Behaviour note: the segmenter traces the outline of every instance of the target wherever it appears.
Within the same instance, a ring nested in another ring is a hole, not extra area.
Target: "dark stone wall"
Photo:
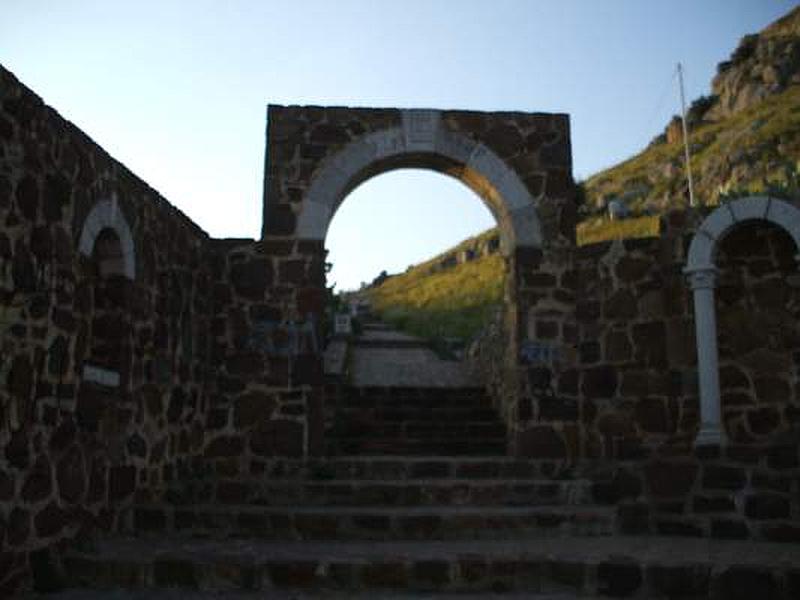
[[[800,363],[800,281],[796,259],[797,251],[789,234],[776,226],[762,224],[759,228],[744,226],[732,232],[721,244],[717,264],[721,268],[716,297],[718,316],[721,388],[723,420],[730,439],[737,443],[759,443],[776,438],[787,438],[792,429],[800,436],[800,399],[798,395],[798,370]]]
[[[692,292],[683,273],[689,242],[708,210],[691,213],[677,212],[664,216],[660,238],[609,241],[576,248],[572,270],[564,274],[574,285],[576,329],[574,363],[529,366],[527,393],[519,400],[517,454],[570,459],[644,459],[662,452],[690,452],[700,422]],[[789,235],[771,224],[752,222],[739,226],[720,243],[717,264],[720,270],[716,295],[723,418],[728,437],[734,443],[774,444],[795,441],[800,424],[800,399],[797,394],[800,279],[796,274],[795,247]],[[537,333],[554,331],[556,327],[539,327]]]
[[[168,484],[192,468],[191,458],[203,450],[208,400],[204,385],[210,375],[212,298],[211,248],[206,234],[68,121],[64,120],[6,70],[0,70],[0,590],[9,590],[25,572],[29,553],[85,531],[112,528],[133,499],[157,498]],[[95,261],[77,250],[84,221],[96,202],[115,198],[132,232],[137,268],[133,281],[121,275],[102,276]],[[82,378],[86,364],[111,369],[119,374],[119,385],[102,385]]]
[[[527,392],[519,399],[515,454],[575,465],[596,481],[595,500],[617,504],[623,533],[650,533],[793,542],[800,540],[797,517],[800,512],[800,400],[798,396],[800,313],[800,288],[794,243],[784,230],[764,222],[747,222],[732,230],[720,243],[716,263],[719,269],[716,297],[723,423],[730,443],[726,448],[694,448],[694,438],[699,426],[699,399],[692,291],[683,273],[692,236],[710,209],[666,214],[662,221],[660,238],[606,242],[576,248],[569,279],[574,282],[577,330],[574,367],[563,363],[531,365],[527,370]],[[495,361],[495,374],[504,367]]]
[[[399,124],[399,110],[271,107],[269,127],[264,239],[214,240],[0,67],[0,594],[13,589],[27,575],[30,554],[56,550],[63,540],[91,531],[134,527],[133,501],[158,501],[196,480],[225,482],[224,498],[233,503],[244,493],[240,478],[268,473],[275,457],[306,457],[322,453],[324,403],[320,325],[325,299],[325,250],[321,242],[296,239],[296,224],[309,183],[323,160],[360,135]],[[518,248],[508,258],[507,308],[482,349],[484,373],[511,433],[510,453],[566,466],[603,460],[608,477],[596,493],[618,501],[630,528],[797,540],[799,404],[797,394],[800,295],[792,242],[778,229],[757,224],[733,232],[720,248],[721,275],[717,294],[724,422],[734,446],[716,454],[696,456],[691,445],[698,425],[697,380],[691,293],[682,273],[689,241],[705,213],[671,213],[663,219],[661,237],[574,247],[575,217],[567,116],[449,111],[442,114],[447,126],[489,146],[515,170],[537,201],[545,239],[543,249]],[[81,230],[94,205],[114,198],[130,228],[135,252],[135,276],[105,275],[95,259],[78,252]],[[87,365],[116,371],[120,382],[100,384],[83,376]]]

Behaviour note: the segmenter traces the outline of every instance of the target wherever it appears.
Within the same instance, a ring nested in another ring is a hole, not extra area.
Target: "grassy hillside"
[[[721,197],[736,190],[759,191],[773,185],[784,185],[800,167],[800,86],[793,86],[782,93],[767,98],[758,104],[718,122],[701,125],[690,133],[695,194],[700,203],[716,205]],[[670,143],[665,142],[653,144],[636,156],[587,180],[584,185],[590,202],[599,205],[606,199],[613,197],[623,198],[634,212],[657,211],[688,204],[686,189],[682,142]]]
[[[800,6],[758,34],[743,37],[728,61],[720,63],[712,87],[714,95],[695,100],[689,111],[690,139],[695,196],[699,204],[714,205],[726,197],[766,191],[800,199],[800,21]],[[503,300],[504,261],[496,254],[443,269],[443,259],[474,245],[474,238],[439,256],[369,290],[376,311],[399,327],[429,338],[457,337],[468,338],[479,331],[494,308]],[[660,213],[688,205],[682,134],[676,134],[674,121],[666,131],[636,156],[589,178],[583,185],[587,202],[581,209],[585,217],[577,228],[577,243],[582,245],[618,238],[659,236]],[[619,221],[609,221],[600,208],[611,198],[622,199],[635,217]],[[497,235],[494,229],[476,239]]]
[[[404,330],[428,339],[457,338],[468,339],[480,331],[487,319],[502,301],[505,275],[505,262],[500,254],[491,254],[445,269],[438,268],[440,257],[414,267],[402,274],[391,277],[380,285],[370,289],[368,293],[374,311],[388,322]],[[493,235],[491,231],[480,237]]]

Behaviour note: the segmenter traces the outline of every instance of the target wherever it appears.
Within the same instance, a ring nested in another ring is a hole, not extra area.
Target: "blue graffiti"
[[[529,340],[525,340],[521,345],[520,350],[520,359],[523,364],[534,365],[550,365],[560,360],[561,354],[559,348],[553,345]]]
[[[283,356],[296,356],[302,354],[315,354],[319,352],[319,341],[317,335],[317,330],[313,318],[303,322],[263,320],[255,322],[248,337],[248,347],[268,354]]]

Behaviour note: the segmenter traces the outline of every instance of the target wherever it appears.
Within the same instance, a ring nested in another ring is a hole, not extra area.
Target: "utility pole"
[[[677,65],[682,113],[682,123],[684,147],[685,161],[686,170],[688,185],[690,206],[693,207],[696,205],[694,195],[692,175],[690,161],[690,155],[686,114],[685,95],[684,91],[683,70],[680,61]]]

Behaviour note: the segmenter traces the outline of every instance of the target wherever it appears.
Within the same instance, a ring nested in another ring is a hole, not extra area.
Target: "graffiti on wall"
[[[317,328],[313,317],[301,322],[287,321],[261,320],[255,322],[248,337],[248,345],[251,349],[260,351],[268,354],[282,356],[297,356],[303,354],[315,354],[319,352],[320,345],[317,334]]]
[[[527,365],[551,365],[560,360],[561,356],[560,348],[554,345],[532,340],[524,340],[520,347],[520,363]]]

